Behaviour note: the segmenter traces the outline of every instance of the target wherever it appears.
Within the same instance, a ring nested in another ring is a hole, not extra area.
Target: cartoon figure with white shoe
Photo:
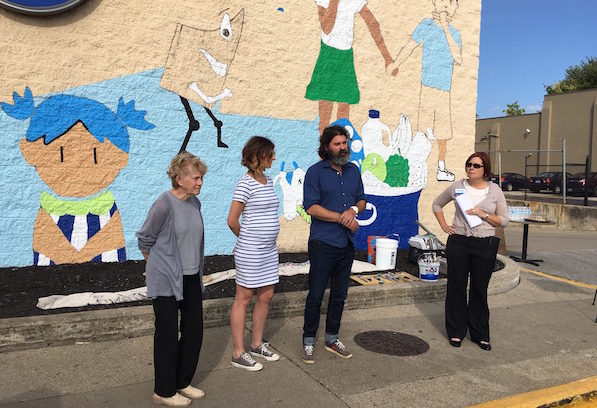
[[[283,213],[285,218],[290,221],[296,218],[297,214],[297,207],[303,204],[303,186],[305,173],[294,160],[292,163],[294,168],[289,171],[285,171],[285,162],[282,162],[280,173],[273,178],[273,184],[279,183],[283,194]]]
[[[397,75],[400,65],[405,62],[417,47],[422,46],[422,63],[421,84],[417,123],[417,130],[426,130],[428,140],[437,140],[439,152],[438,158],[437,181],[454,181],[455,175],[446,168],[445,160],[447,148],[447,141],[452,138],[451,100],[450,94],[454,64],[458,65],[462,64],[462,47],[461,36],[458,30],[450,23],[454,16],[458,7],[458,0],[432,0],[434,8],[431,18],[426,18],[422,20],[413,32],[409,41],[399,52],[394,62],[387,67],[386,72],[390,75]]]

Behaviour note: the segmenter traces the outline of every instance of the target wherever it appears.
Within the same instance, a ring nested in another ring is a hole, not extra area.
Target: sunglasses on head
[[[468,168],[472,167],[476,169],[479,169],[485,166],[481,165],[483,164],[473,163],[467,162],[466,164],[466,168]]]

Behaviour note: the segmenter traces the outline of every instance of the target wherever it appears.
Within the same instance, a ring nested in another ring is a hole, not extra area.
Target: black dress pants
[[[468,237],[454,234],[449,236],[447,243],[446,250],[448,272],[447,287],[447,293],[445,305],[445,321],[448,338],[458,338],[463,339],[466,335],[468,327],[471,336],[471,340],[477,342],[490,340],[489,325],[489,310],[487,300],[487,289],[495,264],[499,239],[495,237],[482,238]],[[469,274],[471,282],[468,303],[467,300],[467,289]]]
[[[183,280],[183,300],[177,302],[175,297],[158,297],[152,300],[155,317],[154,352],[154,364],[155,378],[154,391],[158,396],[169,397],[174,395],[178,389],[183,389],[190,384],[196,370],[203,338],[203,319],[201,281],[200,273],[193,275],[184,275]],[[178,335],[178,313],[180,309],[180,339]]]

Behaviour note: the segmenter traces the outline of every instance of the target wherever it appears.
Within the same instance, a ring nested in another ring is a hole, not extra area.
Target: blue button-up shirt
[[[335,170],[328,160],[322,160],[308,168],[305,176],[303,202],[306,211],[313,205],[319,205],[329,210],[342,213],[361,200],[365,200],[364,189],[359,168],[352,163],[348,163],[342,166],[342,173]],[[310,240],[318,240],[335,247],[342,248],[346,247],[350,241],[354,246],[355,242],[355,234],[339,223],[324,221],[311,217]]]

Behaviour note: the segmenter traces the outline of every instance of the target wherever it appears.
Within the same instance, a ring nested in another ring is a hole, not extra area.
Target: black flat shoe
[[[462,341],[460,340],[455,340],[449,339],[449,344],[454,347],[460,347],[462,343]]]
[[[479,347],[484,350],[489,351],[491,350],[491,344],[488,342],[483,342],[479,341],[477,342],[476,342]]]

